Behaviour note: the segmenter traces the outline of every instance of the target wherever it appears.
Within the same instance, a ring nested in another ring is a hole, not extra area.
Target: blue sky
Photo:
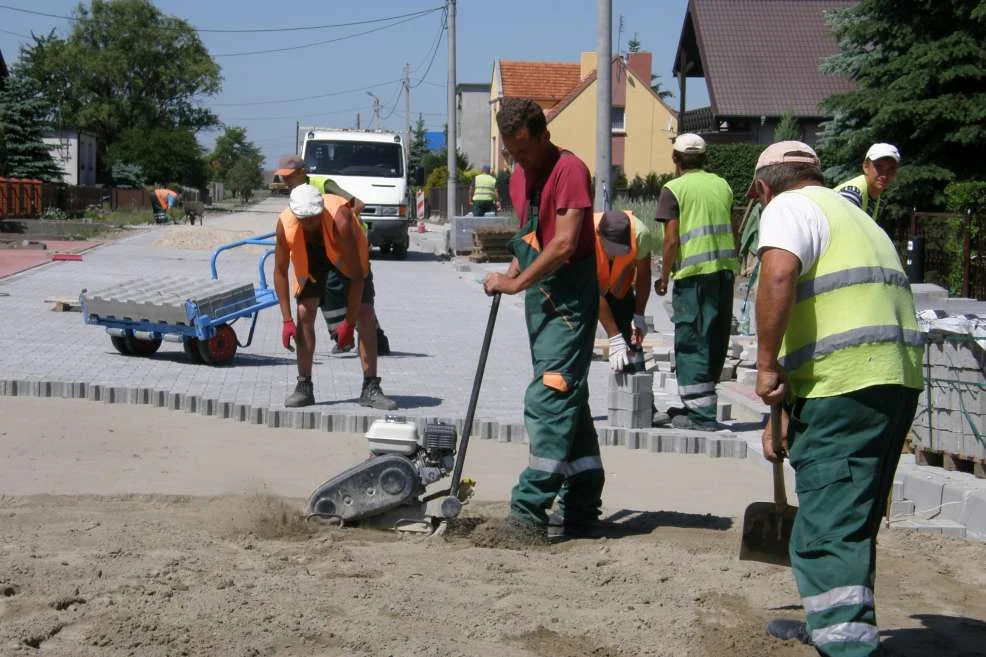
[[[379,97],[383,119],[378,127],[404,129],[404,101],[398,97],[404,63],[412,66],[411,122],[421,112],[429,129],[441,130],[446,121],[447,45],[443,34],[436,50],[442,12],[434,12],[391,27],[336,43],[256,55],[233,55],[242,52],[288,48],[376,29],[388,23],[295,32],[236,34],[201,33],[203,41],[222,67],[223,89],[219,95],[202,99],[225,123],[247,127],[250,138],[264,150],[270,164],[280,154],[294,151],[294,123],[353,128],[358,111],[364,128],[371,117],[374,101],[367,91]],[[592,0],[459,0],[457,7],[457,78],[459,82],[489,82],[494,59],[577,61],[582,50],[596,50],[596,2]],[[282,3],[205,0],[195,3],[177,0],[156,0],[161,11],[183,18],[202,30],[287,27],[353,22],[403,15],[444,5],[443,0],[366,0],[359,2],[298,0]],[[622,50],[635,32],[643,49],[654,53],[654,72],[661,75],[664,85],[678,94],[671,68],[688,0],[613,0],[614,52],[617,48],[619,16],[623,16]],[[46,33],[53,28],[65,35],[68,21],[19,13],[0,8],[0,49],[9,63],[16,59],[19,46],[27,40],[15,34]],[[78,3],[67,0],[0,0],[0,4],[67,16]],[[709,101],[702,80],[689,81],[688,108],[704,106]],[[296,102],[279,101],[341,92],[330,97]],[[202,133],[199,140],[210,148],[216,133]]]

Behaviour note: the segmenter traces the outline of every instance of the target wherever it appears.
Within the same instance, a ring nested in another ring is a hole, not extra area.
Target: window
[[[305,145],[304,161],[308,172],[313,174],[351,176],[403,177],[403,158],[400,145],[395,143],[315,140],[308,140]]]
[[[625,108],[621,107],[611,107],[611,128],[612,132],[625,132]]]

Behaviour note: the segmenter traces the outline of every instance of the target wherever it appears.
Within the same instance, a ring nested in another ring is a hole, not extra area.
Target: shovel
[[[788,505],[785,488],[783,462],[773,463],[774,502],[754,502],[747,507],[744,516],[740,560],[757,561],[785,566],[790,566],[789,545],[793,525],[798,508]],[[773,447],[775,454],[781,451],[781,414],[779,404],[771,407],[771,422]]]

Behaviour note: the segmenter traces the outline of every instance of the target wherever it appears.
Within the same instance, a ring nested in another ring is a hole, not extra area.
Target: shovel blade
[[[755,561],[785,566],[790,566],[789,545],[792,530],[798,507],[788,506],[780,508],[774,502],[755,502],[748,506],[744,515],[740,560]]]

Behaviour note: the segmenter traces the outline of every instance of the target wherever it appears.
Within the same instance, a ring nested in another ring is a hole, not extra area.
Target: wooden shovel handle
[[[788,505],[786,495],[783,460],[773,464],[774,501],[779,510],[785,509]],[[771,418],[772,446],[775,454],[780,454],[782,444],[781,435],[781,406],[777,404],[771,407]]]

